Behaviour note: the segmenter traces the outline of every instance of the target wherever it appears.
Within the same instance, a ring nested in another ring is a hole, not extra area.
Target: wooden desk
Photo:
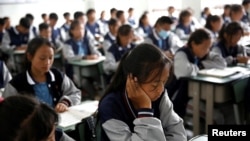
[[[206,101],[206,134],[208,125],[214,124],[213,123],[213,113],[214,103],[223,103],[228,101],[232,99],[232,92],[230,88],[231,84],[235,81],[238,80],[243,79],[250,76],[250,69],[241,67],[246,70],[245,71],[244,73],[238,73],[224,78],[220,78],[205,76],[199,76],[199,75],[187,78],[188,82],[188,95],[193,98],[193,130],[194,136],[200,134],[200,114],[199,110],[200,104],[200,99],[202,99]]]
[[[81,103],[81,104],[70,107],[69,110],[63,113],[59,113],[60,121],[59,120],[58,128],[60,128],[64,131],[66,131],[75,130],[75,126],[76,124],[81,122],[82,119],[86,118],[91,115],[97,110],[99,101],[95,100],[88,100]]]

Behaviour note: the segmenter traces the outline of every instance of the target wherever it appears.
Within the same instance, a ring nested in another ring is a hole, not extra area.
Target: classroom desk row
[[[213,123],[213,114],[214,104],[217,103],[224,103],[230,101],[235,101],[235,97],[234,98],[235,93],[234,88],[236,82],[242,82],[240,87],[241,91],[242,92],[248,82],[248,78],[250,77],[250,66],[248,65],[242,65],[239,67],[234,68],[238,69],[238,73],[225,77],[218,78],[220,77],[205,76],[199,75],[186,78],[188,81],[188,93],[189,97],[193,98],[193,131],[194,135],[198,135],[201,134],[200,131],[200,111],[199,113],[200,107],[200,99],[205,100],[206,106],[206,115],[205,119],[206,123],[206,132],[205,130],[206,134],[207,132],[208,125],[212,125]],[[244,99],[244,93],[241,93],[235,96],[240,98],[241,100]],[[236,123],[241,124],[238,118],[240,117],[236,117]]]

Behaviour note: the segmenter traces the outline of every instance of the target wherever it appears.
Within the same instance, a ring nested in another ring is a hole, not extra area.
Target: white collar
[[[17,31],[16,27],[13,27],[15,33],[18,34],[19,34],[18,29]]]
[[[153,29],[153,35],[157,40],[161,40],[161,39],[158,35],[155,29]]]
[[[36,83],[30,75],[28,71],[26,71],[27,80],[30,85],[35,85]],[[53,73],[49,70],[50,78],[51,76],[51,81],[54,82],[55,81],[55,77]]]
[[[118,50],[119,48],[119,51],[121,51],[123,50],[123,47],[119,46]],[[129,49],[131,48],[131,44],[130,44],[125,47]]]
[[[116,40],[116,37],[111,34],[111,32],[108,32],[108,36],[113,40]]]

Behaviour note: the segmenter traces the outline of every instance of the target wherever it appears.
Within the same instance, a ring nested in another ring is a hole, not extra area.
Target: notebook
[[[234,68],[230,68],[220,69],[212,68],[214,69],[205,69],[198,71],[198,75],[202,75],[207,76],[217,77],[221,78],[229,76],[238,73],[236,72],[240,72],[238,70]]]
[[[70,126],[74,125],[80,122],[81,122],[81,120],[91,115],[97,110],[98,106],[98,101],[94,100],[96,101],[87,101],[75,106],[70,107],[67,111],[63,113],[59,113],[60,120],[59,123],[59,127],[66,128]]]

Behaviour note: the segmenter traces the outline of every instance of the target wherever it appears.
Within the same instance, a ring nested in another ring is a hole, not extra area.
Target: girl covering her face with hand
[[[115,75],[109,87],[100,101],[98,113],[100,117],[100,121],[102,128],[102,141],[117,140],[129,141],[140,140],[156,140],[160,141],[171,140],[186,140],[186,134],[183,125],[183,121],[173,110],[173,106],[164,87],[165,84],[168,80],[171,62],[158,48],[150,44],[142,43],[130,51],[123,55]]]

